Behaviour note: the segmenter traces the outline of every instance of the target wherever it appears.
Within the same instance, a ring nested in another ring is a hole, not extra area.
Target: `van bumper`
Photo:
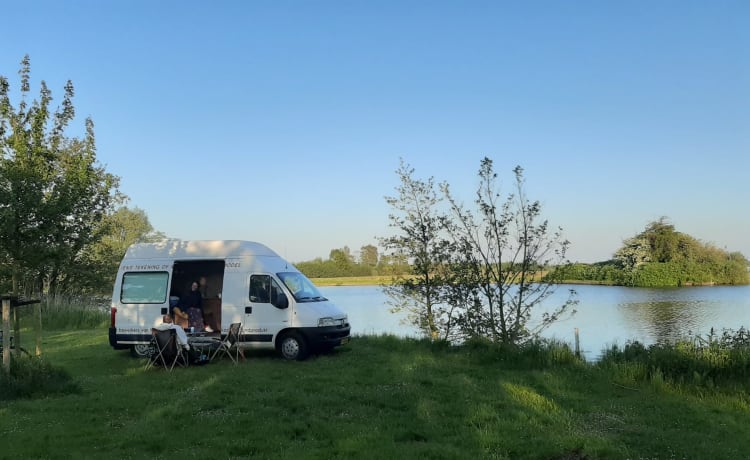
[[[349,343],[350,337],[350,326],[345,326],[316,327],[302,328],[300,330],[304,335],[312,347],[319,348],[331,348]]]
[[[126,349],[132,346],[128,344],[122,344],[118,342],[117,332],[116,328],[110,327],[108,332],[110,345],[116,350]]]

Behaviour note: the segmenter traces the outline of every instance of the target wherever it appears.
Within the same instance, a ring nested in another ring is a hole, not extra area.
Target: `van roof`
[[[130,246],[126,252],[125,259],[150,259],[155,258],[188,259],[220,258],[250,256],[274,256],[278,258],[278,254],[263,244],[251,241],[233,240],[189,240],[169,239],[151,243],[137,243]]]

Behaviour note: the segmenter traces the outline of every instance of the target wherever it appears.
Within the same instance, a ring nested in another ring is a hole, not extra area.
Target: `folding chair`
[[[154,366],[163,366],[165,370],[171,371],[176,365],[183,367],[188,366],[188,361],[185,350],[178,343],[175,329],[167,329],[163,330],[152,328],[151,353],[145,368],[147,370]]]
[[[240,355],[244,361],[245,358],[243,350],[239,347],[239,339],[241,327],[241,323],[232,323],[225,338],[221,341],[218,348],[216,349],[211,357],[211,361],[221,353],[225,354],[230,357],[235,364],[239,362]]]

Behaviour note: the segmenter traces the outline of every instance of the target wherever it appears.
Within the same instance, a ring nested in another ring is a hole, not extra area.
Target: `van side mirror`
[[[279,309],[284,309],[288,308],[289,304],[288,298],[287,297],[284,293],[280,292],[279,292],[276,297],[273,303],[274,306]]]

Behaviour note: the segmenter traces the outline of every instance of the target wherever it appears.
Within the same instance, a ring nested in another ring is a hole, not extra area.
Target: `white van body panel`
[[[112,303],[112,323],[110,327],[110,344],[116,348],[147,344],[151,336],[151,329],[162,323],[165,315],[171,313],[170,299],[177,299],[173,291],[184,291],[186,285],[200,274],[202,279],[208,279],[203,288],[212,291],[204,296],[204,310],[207,303],[213,306],[211,317],[222,336],[226,334],[231,323],[242,323],[241,346],[248,348],[278,348],[280,335],[288,334],[292,331],[301,336],[310,347],[331,348],[348,342],[350,329],[347,315],[329,301],[321,297],[314,300],[303,298],[299,302],[280,276],[305,277],[297,269],[265,245],[255,242],[235,240],[213,240],[199,241],[166,240],[156,243],[139,243],[129,247],[120,265],[113,290]],[[279,307],[269,300],[251,297],[251,279],[271,281],[271,292],[278,293],[281,305],[284,296],[288,302],[288,308]],[[328,325],[331,318],[336,324],[335,328]]]

